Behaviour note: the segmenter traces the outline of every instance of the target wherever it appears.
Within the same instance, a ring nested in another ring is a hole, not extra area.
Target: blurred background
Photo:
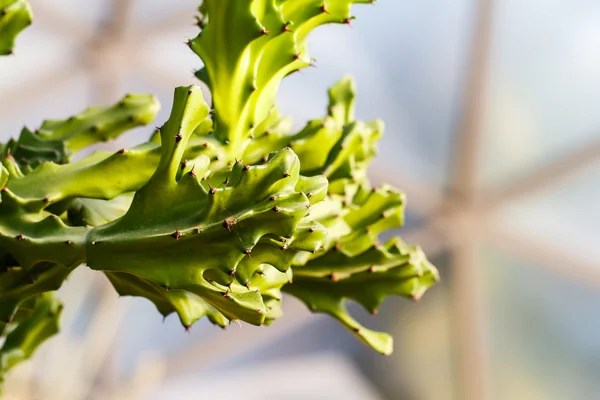
[[[417,303],[390,297],[375,318],[353,306],[364,324],[393,333],[396,351],[389,358],[377,355],[328,317],[309,314],[303,305],[288,297],[284,303],[285,316],[268,329],[234,325],[224,332],[202,320],[187,334],[174,315],[164,321],[148,300],[118,297],[104,278],[80,267],[59,292],[66,303],[62,334],[45,344],[34,358],[10,375],[7,398],[16,399],[362,399],[441,400],[520,399],[600,399],[600,3],[596,0],[382,0],[375,6],[354,6],[357,19],[349,26],[326,26],[313,33],[310,42],[317,66],[286,79],[279,96],[282,112],[293,116],[297,127],[325,113],[326,88],[346,73],[354,76],[358,87],[357,116],[362,119],[382,118],[388,127],[370,174],[375,182],[390,182],[408,194],[408,224],[399,233],[410,243],[420,243],[440,270],[443,279]],[[16,55],[0,61],[0,141],[17,134],[23,125],[36,129],[45,118],[65,118],[91,105],[109,105],[128,92],[156,93],[163,107],[156,124],[167,119],[175,86],[195,83],[192,73],[201,63],[183,43],[197,34],[193,19],[198,0],[31,0],[36,22],[17,39]],[[145,140],[153,128],[145,127],[125,135],[120,142],[102,145],[116,149]]]

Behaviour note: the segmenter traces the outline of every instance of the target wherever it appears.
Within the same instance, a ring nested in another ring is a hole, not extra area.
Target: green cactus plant
[[[12,54],[16,38],[21,31],[31,24],[33,18],[29,4],[23,0],[0,0],[0,55],[5,55]]]
[[[143,297],[151,301],[164,317],[175,312],[186,329],[203,316],[222,328],[237,320],[256,325],[270,324],[282,315],[282,292],[297,297],[313,311],[331,315],[372,348],[386,355],[393,351],[389,334],[372,331],[360,325],[346,310],[345,300],[354,300],[373,313],[389,294],[418,299],[439,277],[419,247],[409,246],[396,237],[381,245],[379,235],[402,225],[406,196],[389,186],[373,188],[366,172],[384,128],[380,120],[366,123],[354,119],[354,81],[346,77],[330,89],[327,113],[322,119],[310,121],[298,132],[291,132],[289,120],[279,115],[274,98],[282,78],[311,64],[306,48],[306,37],[314,28],[326,23],[350,23],[352,3],[372,3],[366,0],[205,0],[200,7],[200,35],[187,43],[205,64],[196,74],[211,90],[211,105],[204,100],[200,86],[176,87],[170,118],[143,144],[113,153],[96,152],[74,161],[72,156],[96,142],[114,139],[130,128],[151,123],[160,105],[151,95],[128,95],[112,107],[93,107],[70,119],[45,121],[37,131],[23,129],[18,139],[0,145],[0,330],[5,345],[0,349],[0,380],[17,362],[29,358],[38,345],[57,331],[61,305],[53,293],[76,267],[84,265],[105,275],[120,295]]]

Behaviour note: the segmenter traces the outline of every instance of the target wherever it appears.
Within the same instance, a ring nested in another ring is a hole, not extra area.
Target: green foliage
[[[0,0],[0,55],[5,55],[12,54],[15,41],[18,34],[32,23],[32,14],[28,3],[23,0]]]
[[[352,299],[374,314],[385,297],[393,294],[417,300],[439,277],[418,246],[408,246],[397,237],[380,244],[379,236],[403,225],[405,196],[390,186],[372,187],[366,172],[384,130],[382,121],[361,122],[354,118],[355,87],[351,78],[344,78],[330,89],[327,113],[322,119],[309,121],[299,132],[291,132],[289,119],[279,115],[275,99],[281,79],[311,64],[306,48],[306,37],[314,28],[327,23],[349,23],[351,4],[371,1],[323,0],[206,0],[201,7],[200,34],[188,43],[205,65],[196,75],[210,87],[212,105],[206,103],[198,86],[176,88],[170,117],[145,143],[113,153],[97,152],[73,161],[74,154],[100,141],[112,140],[133,127],[149,124],[157,114],[159,104],[151,95],[128,95],[112,107],[93,107],[70,119],[45,121],[37,131],[23,130],[18,138],[0,146],[0,330],[6,344],[0,351],[0,377],[16,363],[29,357],[36,346],[56,331],[60,307],[51,293],[59,288],[73,269],[83,264],[104,274],[120,295],[144,297],[152,302],[164,317],[175,312],[186,329],[203,316],[223,328],[237,319],[255,325],[269,324],[280,317],[283,291],[302,300],[312,311],[328,313],[374,349],[386,355],[392,352],[391,336],[362,327],[348,312],[344,302]]]

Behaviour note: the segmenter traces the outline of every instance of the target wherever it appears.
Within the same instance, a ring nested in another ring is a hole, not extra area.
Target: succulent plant
[[[351,78],[344,78],[330,89],[327,113],[322,119],[309,121],[301,131],[292,133],[288,119],[279,115],[274,98],[282,78],[311,64],[305,38],[315,27],[328,23],[350,23],[352,3],[371,3],[363,0],[207,0],[200,6],[200,34],[187,43],[205,64],[196,74],[210,89],[211,101],[207,104],[199,86],[176,87],[170,118],[143,144],[113,153],[97,152],[73,161],[73,155],[96,142],[114,139],[130,128],[151,123],[158,110],[158,103],[152,95],[128,95],[111,107],[93,107],[70,119],[45,121],[37,131],[23,130],[18,138],[0,146],[0,196],[0,337],[6,337],[0,352],[0,378],[18,362],[29,357],[38,345],[57,331],[61,305],[53,293],[80,264],[105,274],[120,295],[144,297],[152,302],[164,317],[175,312],[186,329],[203,316],[222,328],[237,320],[256,325],[270,324],[281,315],[282,292],[297,297],[313,311],[327,313],[383,355],[392,353],[392,337],[363,327],[346,311],[345,300],[354,300],[374,314],[385,297],[396,294],[417,300],[439,275],[418,247],[408,246],[397,237],[380,244],[379,235],[402,225],[406,196],[389,186],[372,187],[366,172],[384,128],[380,121],[362,122],[354,119],[355,88]],[[2,42],[9,31],[0,30]]]
[[[23,0],[0,0],[0,55],[5,55],[12,54],[15,41],[16,38],[19,33],[32,23],[33,18],[29,4]]]

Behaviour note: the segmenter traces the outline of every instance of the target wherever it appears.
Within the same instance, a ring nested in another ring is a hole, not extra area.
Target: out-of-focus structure
[[[270,328],[233,327],[225,332],[198,322],[187,335],[174,316],[164,321],[146,300],[119,298],[104,279],[81,267],[59,293],[67,300],[62,334],[42,347],[39,354],[12,374],[7,389],[7,399],[196,399],[200,398],[249,399],[591,399],[600,395],[600,190],[600,2],[580,0],[475,0],[406,2],[381,0],[375,8],[355,6],[358,18],[351,27],[335,26],[320,29],[312,39],[312,51],[318,66],[286,81],[280,97],[283,112],[301,122],[323,115],[326,98],[325,88],[346,72],[357,77],[359,118],[383,118],[388,129],[372,174],[376,181],[393,183],[408,193],[408,224],[400,233],[409,243],[420,243],[440,269],[442,280],[417,305],[401,299],[388,300],[377,317],[356,313],[395,334],[396,354],[386,359],[365,348],[334,322],[308,313],[302,305],[287,298],[284,318]],[[52,0],[31,0],[36,23],[19,38],[14,58],[0,60],[0,139],[18,134],[23,123],[34,129],[44,118],[62,118],[93,104],[108,104],[127,92],[154,92],[164,105],[158,120],[166,120],[173,87],[193,83],[192,69],[200,66],[183,41],[196,33],[192,18],[199,0]],[[150,129],[139,129],[106,148],[133,144],[150,134]]]

